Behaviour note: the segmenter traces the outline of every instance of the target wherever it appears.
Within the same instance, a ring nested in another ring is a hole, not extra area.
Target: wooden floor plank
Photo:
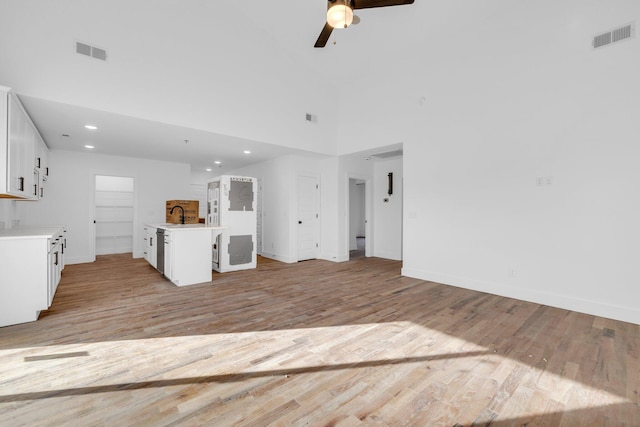
[[[213,273],[209,283],[177,288],[143,261],[123,254],[98,257],[96,263],[67,266],[51,309],[42,313],[37,322],[0,328],[0,426],[92,425],[341,426],[511,426],[640,425],[640,326],[400,276],[401,262],[361,256],[343,264],[314,260],[289,265],[260,257],[257,269],[223,274]]]

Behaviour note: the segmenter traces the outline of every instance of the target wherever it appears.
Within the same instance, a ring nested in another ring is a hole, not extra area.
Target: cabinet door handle
[[[45,169],[46,173],[45,171],[45,176],[49,176],[49,167],[46,167]]]
[[[19,191],[24,191],[24,177],[19,177],[18,180],[19,183],[18,188]]]
[[[40,198],[43,198],[43,190],[44,190],[42,186],[40,189]]]
[[[39,184],[34,184],[34,191],[33,195],[36,196],[37,196],[38,192],[37,193],[38,185]]]
[[[58,251],[56,251],[55,254],[55,260],[54,265],[56,265],[57,267],[59,259]]]
[[[41,168],[41,159],[39,156],[37,159],[37,168]]]
[[[153,237],[150,237],[150,246],[153,246]]]

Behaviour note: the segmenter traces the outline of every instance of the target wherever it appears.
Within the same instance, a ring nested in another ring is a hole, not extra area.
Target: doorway
[[[315,176],[298,175],[297,180],[297,260],[301,261],[318,258],[319,249],[319,238],[320,234],[319,225],[319,210],[320,204],[319,191],[319,179]]]
[[[133,252],[134,196],[134,178],[117,176],[95,175],[94,205],[95,243],[95,255],[101,255]]]
[[[357,178],[349,177],[348,182],[348,216],[347,239],[349,259],[351,259],[369,256],[369,252],[371,237],[369,230],[367,202],[367,180]]]

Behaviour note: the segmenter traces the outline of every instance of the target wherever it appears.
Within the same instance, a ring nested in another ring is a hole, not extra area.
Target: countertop
[[[164,223],[160,224],[147,224],[147,226],[156,228],[160,228],[171,231],[178,230],[219,230],[226,229],[229,227],[217,226],[212,226],[204,224],[173,224]]]
[[[0,239],[5,240],[27,238],[48,238],[57,237],[64,228],[63,226],[20,226],[7,229],[0,229]]]

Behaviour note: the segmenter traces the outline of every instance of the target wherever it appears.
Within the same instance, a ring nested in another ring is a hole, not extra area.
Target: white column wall
[[[404,142],[404,212],[403,271],[405,275],[638,323],[640,311],[635,303],[640,297],[640,271],[636,267],[640,235],[639,160],[640,110],[640,59],[637,38],[594,51],[589,44],[593,35],[637,19],[640,15],[640,3],[621,0],[604,3],[593,0],[561,2],[535,2],[516,16],[505,13],[504,26],[474,25],[452,34],[445,46],[395,62],[384,77],[388,85],[380,85],[376,73],[353,85],[352,96],[344,100],[343,110],[352,112],[348,119],[341,123],[339,144],[346,153],[397,141]]]

